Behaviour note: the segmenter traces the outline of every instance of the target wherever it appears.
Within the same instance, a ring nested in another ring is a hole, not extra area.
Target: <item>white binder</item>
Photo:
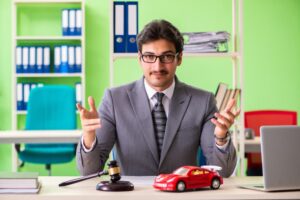
[[[75,35],[80,36],[82,32],[82,13],[81,9],[77,9],[76,12],[76,20],[75,31]]]
[[[23,91],[24,97],[23,95],[24,105],[24,110],[27,110],[27,106],[29,98],[30,90],[30,85],[29,83],[25,83],[24,85],[23,83],[23,89],[24,93]]]
[[[77,82],[75,86],[76,96],[76,103],[78,103],[82,104],[82,86],[80,82],[78,82],[78,84]]]
[[[43,71],[43,47],[37,47],[36,54],[37,54],[36,63],[37,67],[36,65],[36,72],[38,73],[42,73]]]
[[[16,72],[18,73],[22,73],[23,69],[22,68],[22,48],[21,46],[17,46],[16,49],[16,62],[15,60],[16,64]]]
[[[76,13],[74,9],[70,9],[69,12],[69,34],[70,36],[74,36],[75,34],[76,17]]]
[[[75,63],[75,72],[81,72],[82,68],[82,50],[81,46],[76,46],[75,49],[75,60],[76,58]]]
[[[63,36],[68,36],[69,34],[69,13],[67,12],[70,12],[66,9],[62,10],[62,32]]]
[[[22,55],[23,71],[24,73],[28,73],[29,71],[29,48],[27,47],[23,47],[22,50]]]
[[[75,63],[75,50],[74,46],[69,46],[68,49],[68,72],[72,73],[73,71],[74,73]]]
[[[36,47],[32,46],[30,47],[29,48],[29,72],[31,73],[35,73],[36,71]]]
[[[61,68],[60,72],[64,73],[68,72],[68,47],[67,45],[63,45],[62,47],[61,45]]]
[[[61,70],[61,47],[59,46],[55,46],[54,49],[54,71],[55,73],[59,73]]]
[[[46,73],[50,73],[50,47],[44,47],[43,50],[43,69],[44,67],[43,72]]]

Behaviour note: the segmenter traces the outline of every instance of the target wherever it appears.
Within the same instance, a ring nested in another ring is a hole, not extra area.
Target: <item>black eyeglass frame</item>
[[[166,64],[168,64],[174,62],[175,58],[179,55],[179,52],[178,52],[174,54],[169,53],[163,54],[158,56],[153,54],[141,54],[141,58],[143,62],[148,63],[154,63],[158,60],[156,59],[159,58],[160,62]],[[173,61],[169,61],[167,62],[163,61],[163,56],[174,56],[172,60]],[[144,56],[153,56],[155,57],[154,61],[148,62],[150,61],[145,61]]]

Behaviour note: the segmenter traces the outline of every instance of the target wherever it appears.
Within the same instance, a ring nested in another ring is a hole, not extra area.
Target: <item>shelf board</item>
[[[183,52],[183,57],[216,57],[233,58],[237,58],[239,54],[238,53],[238,52],[220,53],[187,53]],[[115,60],[121,58],[137,58],[138,54],[136,53],[113,53],[113,60]]]
[[[19,115],[27,115],[27,111],[25,110],[21,110],[23,111],[16,111],[16,114]],[[76,114],[79,114],[79,111],[76,110]]]
[[[77,4],[82,3],[82,0],[14,0],[15,5],[16,4],[21,3],[36,3],[41,4],[48,3],[46,4],[52,3],[56,3],[54,4],[61,3],[75,3]]]
[[[52,41],[59,40],[82,40],[82,36],[16,36],[16,40],[54,40]]]
[[[47,77],[81,77],[82,75],[82,73],[23,73],[25,74],[20,73],[15,75],[17,76],[15,77],[28,77],[26,78],[32,77],[36,77],[40,78]]]

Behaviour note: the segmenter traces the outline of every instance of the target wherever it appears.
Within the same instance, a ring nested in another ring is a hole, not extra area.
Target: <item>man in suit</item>
[[[137,37],[138,49],[138,59],[143,72],[143,77],[135,82],[122,86],[110,89],[106,91],[98,113],[92,96],[88,99],[90,111],[77,104],[80,113],[83,130],[83,135],[77,149],[77,165],[81,174],[86,175],[95,173],[102,169],[114,145],[117,159],[123,175],[157,175],[161,173],[170,173],[177,168],[186,165],[197,165],[197,151],[200,146],[207,164],[222,166],[220,174],[225,177],[231,176],[236,164],[236,152],[229,135],[228,131],[239,111],[235,112],[231,111],[235,104],[234,100],[231,100],[224,113],[218,113],[214,96],[212,93],[189,86],[179,81],[175,74],[177,66],[182,63],[183,40],[182,36],[176,27],[164,20],[154,20],[144,27]]]

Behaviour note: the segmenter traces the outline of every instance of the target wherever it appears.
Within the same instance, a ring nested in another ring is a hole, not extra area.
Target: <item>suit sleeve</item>
[[[116,138],[116,127],[114,113],[114,109],[112,96],[110,90],[106,90],[105,94],[99,109],[98,110],[101,122],[101,128],[96,130],[96,143],[93,149],[89,152],[85,152],[80,141],[79,143],[76,154],[77,167],[81,175],[87,175],[99,172],[99,171],[103,170],[105,164],[107,160],[115,142]]]
[[[222,167],[222,170],[220,171],[220,175],[224,177],[229,177],[233,172],[235,168],[237,159],[236,155],[236,151],[234,146],[230,139],[228,145],[225,150],[219,149],[216,145],[214,137],[214,133],[215,125],[210,121],[214,114],[217,110],[214,96],[211,94],[208,98],[206,110],[206,114],[201,135],[201,139],[200,143],[203,154],[206,159],[206,164],[209,165],[216,165]]]

